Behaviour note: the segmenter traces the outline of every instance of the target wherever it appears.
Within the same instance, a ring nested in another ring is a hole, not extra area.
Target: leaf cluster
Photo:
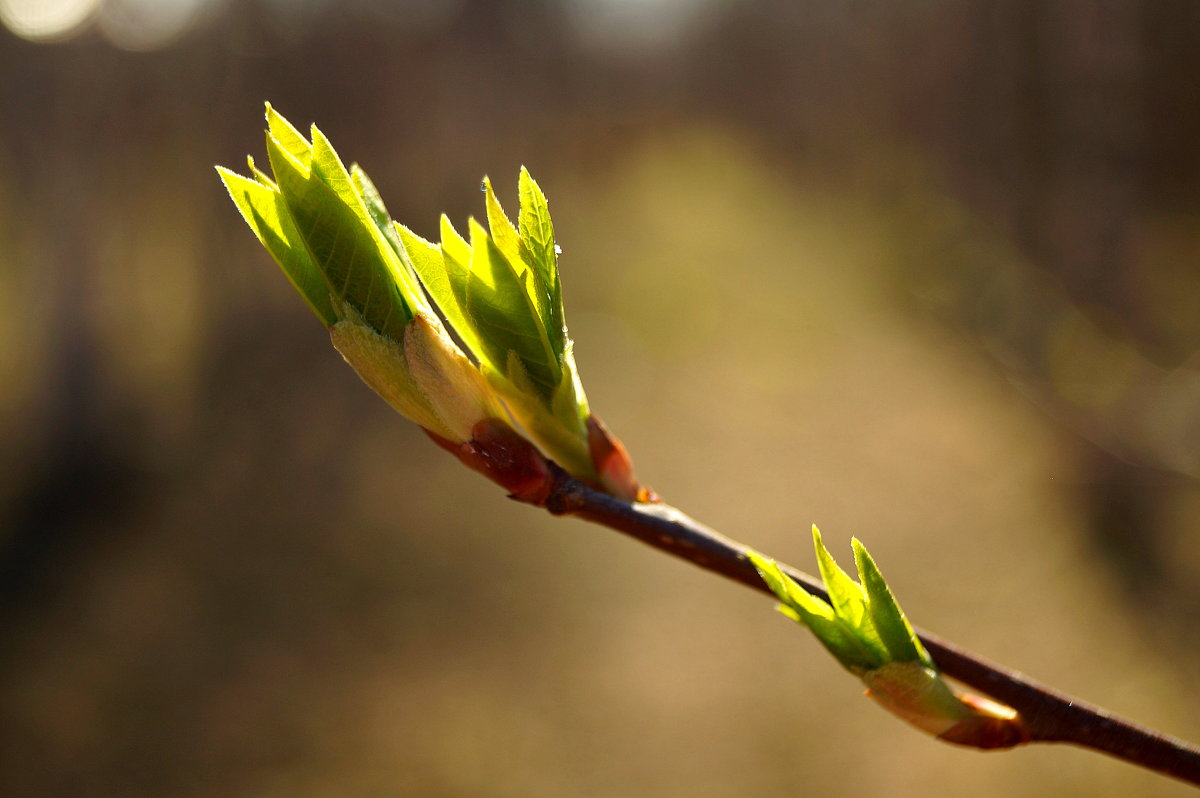
[[[332,330],[335,345],[365,380],[399,410],[442,438],[457,442],[470,439],[472,425],[492,415],[515,419],[544,452],[575,476],[594,483],[604,482],[589,448],[590,412],[577,372],[565,322],[554,227],[544,193],[523,166],[518,181],[520,205],[515,225],[504,212],[487,177],[483,180],[488,228],[471,218],[464,238],[443,214],[437,244],[392,220],[376,188],[358,164],[347,168],[315,124],[308,139],[268,104],[266,146],[272,174],[268,175],[249,158],[249,177],[218,166],[219,173],[240,213],[318,318]],[[463,406],[462,392],[480,394]]]
[[[852,540],[855,561],[860,579],[857,583],[836,562],[823,543],[819,530],[814,526],[812,530],[819,568],[829,595],[829,602],[811,594],[784,573],[775,562],[755,552],[748,555],[764,580],[781,601],[778,611],[808,627],[844,667],[859,676],[893,662],[914,662],[935,670],[934,663],[910,624],[872,558],[858,539]]]

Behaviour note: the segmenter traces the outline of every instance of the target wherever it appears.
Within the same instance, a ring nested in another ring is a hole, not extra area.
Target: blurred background
[[[591,526],[520,507],[439,450],[359,383],[237,215],[211,168],[261,158],[264,99],[301,126],[315,120],[343,154],[368,169],[396,217],[431,238],[442,210],[460,223],[484,210],[478,180],[488,172],[511,207],[519,164],[527,164],[552,200],[569,318],[591,404],[632,450],[642,478],[673,504],[743,541],[811,571],[808,525],[816,520],[843,559],[852,535],[865,539],[915,622],[1060,688],[1173,734],[1200,741],[1200,481],[1200,6],[1190,0],[916,0],[540,0],[0,0],[0,553],[0,791],[9,796],[749,796],[770,795],[1179,796],[1190,789],[1080,749],[1048,747],[986,755],[935,744],[876,709],[824,651],[760,596]]]

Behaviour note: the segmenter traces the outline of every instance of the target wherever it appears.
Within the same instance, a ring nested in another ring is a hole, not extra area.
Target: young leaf
[[[1009,747],[1031,739],[1015,710],[982,697],[956,692],[941,676],[908,623],[874,563],[860,542],[853,540],[855,556],[866,597],[867,615],[851,625],[842,610],[810,594],[783,572],[774,562],[752,551],[746,554],[770,589],[784,602],[777,608],[788,617],[807,626],[842,665],[859,677],[868,688],[867,695],[893,714],[928,733],[948,741],[985,748]],[[818,555],[829,561],[824,570],[850,580],[832,561],[814,528]],[[827,575],[826,586],[833,592]],[[881,644],[880,633],[888,646]]]
[[[529,250],[531,264],[549,292],[551,313],[546,327],[554,331],[565,330],[561,287],[557,265],[557,253],[554,229],[545,196],[526,168],[522,165],[519,180],[520,211],[518,219],[520,238]]]
[[[274,181],[264,172],[258,168],[252,156],[247,155],[247,163],[251,173],[258,182],[263,186],[273,191],[277,191],[278,188]],[[224,167],[218,167],[219,170]]]
[[[238,210],[260,241],[270,253],[295,288],[326,327],[335,324],[338,320],[329,296],[329,290],[324,278],[312,259],[308,249],[295,226],[280,194],[260,181],[251,180],[222,167],[216,168]]]
[[[485,177],[483,181],[490,233],[493,241],[517,273],[534,307],[553,349],[556,358],[562,355],[564,333],[553,326],[551,296],[544,280],[528,261],[528,248],[523,246],[517,230],[505,214],[495,194],[489,179]]]
[[[393,275],[399,270],[387,261],[396,258],[369,219],[365,222],[315,171],[293,158],[272,135],[267,142],[269,158],[287,208],[317,267],[325,277],[330,293],[356,310],[367,324],[385,336],[397,341],[402,339],[404,327],[415,313],[400,293]]]
[[[440,218],[440,226],[441,246],[446,255],[461,264],[465,273],[470,263],[472,250],[470,245],[456,230],[448,217],[444,213]]]
[[[483,182],[487,218],[490,234],[497,247],[503,252],[510,262],[520,270],[525,266],[520,255],[519,236],[517,231],[503,210],[495,194],[489,178],[485,176]]]
[[[472,258],[466,285],[465,312],[475,324],[491,362],[508,364],[508,352],[515,352],[530,379],[547,404],[561,377],[560,367],[553,355],[546,334],[524,284],[515,270],[478,222],[472,220],[470,225]]]
[[[274,138],[284,150],[300,163],[308,164],[311,159],[312,147],[308,140],[285,118],[273,109],[270,103],[266,103],[265,107],[269,138]]]
[[[818,528],[813,524],[812,532],[819,570],[830,596],[830,601],[836,610],[839,616],[856,628],[861,627],[867,615],[864,590],[836,562],[824,544]]]
[[[446,279],[464,320],[464,327],[474,328],[474,323],[467,311],[467,285],[472,257],[471,245],[458,234],[447,216],[443,214],[440,219],[441,250],[446,272]],[[503,373],[503,364],[491,360],[490,355],[481,349],[474,352],[482,362],[486,362],[499,373]]]
[[[479,425],[492,420],[508,429],[508,419],[517,420],[545,452],[575,476],[630,501],[646,495],[633,477],[628,455],[612,435],[595,433],[601,427],[589,411],[564,327],[553,230],[543,194],[522,169],[519,228],[507,217],[486,177],[484,185],[490,233],[472,219],[468,244],[442,216],[440,245],[436,246],[394,222],[366,172],[355,164],[348,169],[323,133],[313,125],[307,138],[268,104],[266,145],[273,174],[269,176],[248,160],[251,179],[220,172],[242,215],[322,321],[332,327],[335,345],[371,386],[469,464],[496,478],[502,456],[479,448],[464,450],[459,444],[477,444]],[[544,488],[540,483],[520,487],[535,491]]]
[[[420,237],[404,226],[394,221],[393,228],[402,244],[401,249],[402,254],[429,296],[438,313],[445,321],[451,332],[461,343],[467,355],[479,362],[482,345],[474,327],[465,316],[459,297],[465,295],[466,267],[455,262],[445,254],[442,248]],[[455,282],[461,287],[456,291]]]
[[[351,164],[350,173],[355,189],[362,199],[373,222],[398,256],[404,261],[403,246],[387,210],[376,188],[365,172],[358,164]]]
[[[401,263],[389,240],[390,224],[377,225],[362,195],[356,190],[355,182],[328,140],[314,124],[311,128],[312,134],[312,170],[336,194],[361,222],[362,229],[375,244],[383,264],[413,313],[427,310],[423,297],[415,282],[415,278]],[[380,212],[386,217],[386,210],[379,201]]]
[[[828,651],[846,668],[855,673],[860,673],[883,664],[879,654],[856,634],[856,630],[837,614],[833,607],[818,597],[808,593],[804,588],[781,571],[776,563],[754,552],[748,552],[749,557],[764,580],[783,603],[778,609],[792,619],[808,627]]]
[[[863,586],[868,596],[868,606],[876,631],[886,647],[891,659],[898,661],[918,661],[930,668],[935,668],[934,663],[902,611],[882,575],[864,546],[855,538],[852,542],[856,563]]]
[[[571,378],[569,383],[565,380],[554,394],[551,405],[551,413],[572,428],[584,428],[590,414],[590,410],[578,372],[573,353],[573,341],[565,337],[565,346],[560,360],[564,373],[569,374]]]

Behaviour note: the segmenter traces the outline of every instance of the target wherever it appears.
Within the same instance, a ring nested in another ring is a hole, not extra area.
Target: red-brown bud
[[[504,420],[492,418],[477,422],[472,429],[472,440],[457,444],[427,430],[427,434],[441,447],[455,454],[464,464],[506,489],[512,498],[539,506],[544,505],[552,486],[550,469],[544,457],[536,447],[520,435]]]
[[[588,415],[587,424],[589,452],[592,462],[605,490],[615,496],[631,501],[647,502],[658,501],[658,497],[646,488],[640,486],[634,473],[632,461],[621,441],[609,432],[605,425],[595,414]]]

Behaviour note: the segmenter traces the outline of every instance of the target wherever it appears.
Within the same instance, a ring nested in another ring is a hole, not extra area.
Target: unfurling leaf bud
[[[218,167],[219,174],[244,219],[321,321],[330,329],[333,344],[366,383],[398,411],[423,427],[434,439],[521,498],[544,493],[530,480],[548,480],[547,456],[575,477],[628,501],[649,498],[638,484],[623,446],[592,416],[579,378],[565,324],[554,231],[544,194],[523,167],[519,178],[520,212],[514,227],[485,178],[487,230],[472,218],[467,241],[443,216],[440,245],[432,244],[392,221],[374,185],[358,165],[346,168],[325,136],[313,125],[308,139],[267,104],[267,146],[272,177],[250,163],[250,178]]]
[[[867,550],[857,539],[852,542],[860,581],[856,582],[834,562],[814,525],[813,535],[819,566],[830,600],[813,595],[784,573],[775,562],[753,551],[747,554],[763,579],[780,600],[779,611],[810,629],[843,666],[862,680],[869,696],[888,711],[925,732],[949,742],[981,748],[1010,747],[1029,740],[1029,735],[1016,710],[988,699],[956,690],[941,677],[935,664],[899,606]]]

